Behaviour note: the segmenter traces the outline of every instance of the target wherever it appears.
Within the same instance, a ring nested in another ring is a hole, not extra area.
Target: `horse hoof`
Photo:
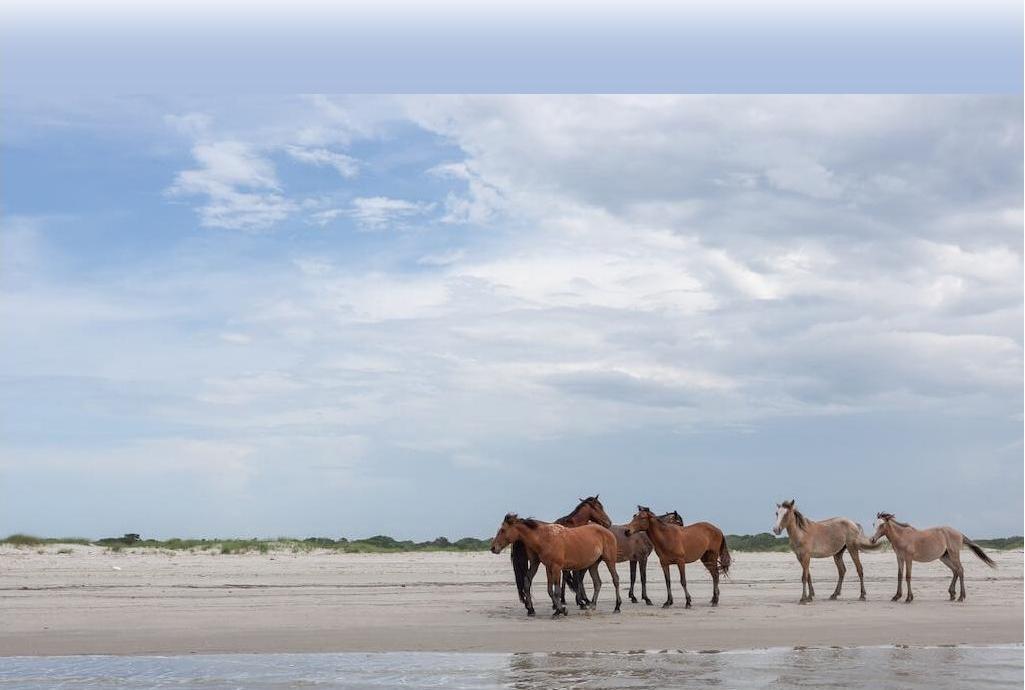
[[[710,602],[710,606],[715,607],[717,607],[719,602],[715,600],[714,600]]]
[[[863,594],[859,596],[859,601],[866,601],[867,599],[866,595],[864,594]]]
[[[653,602],[649,599],[644,599],[645,604],[649,606],[653,606]]]
[[[532,617],[536,615],[534,610],[532,609],[527,611],[527,615],[528,617]]]
[[[629,598],[632,604],[633,603],[638,603],[638,602],[637,598],[632,595],[630,595]]]
[[[899,594],[892,597],[891,596],[891,601],[894,602],[896,602],[900,600],[902,595],[899,595]]]
[[[829,600],[834,600],[838,599],[839,594],[834,594],[829,597]]]
[[[662,606],[662,608],[668,608],[673,606],[673,602],[669,601],[666,601]]]
[[[691,602],[686,602],[684,607],[685,609],[689,609],[693,607],[692,606]]]
[[[619,605],[617,605],[614,610],[613,613],[621,613],[621,609]]]

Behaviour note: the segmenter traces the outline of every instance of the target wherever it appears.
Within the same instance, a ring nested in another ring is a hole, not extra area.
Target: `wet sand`
[[[941,563],[915,564],[913,584],[916,598],[912,605],[889,602],[895,590],[896,567],[893,553],[864,554],[869,602],[857,602],[857,577],[850,563],[841,601],[828,601],[836,578],[832,559],[815,561],[813,571],[819,600],[800,606],[800,570],[792,554],[734,553],[733,577],[721,584],[721,606],[710,608],[711,582],[701,566],[687,569],[694,608],[685,611],[677,582],[675,608],[661,609],[666,592],[656,558],[649,562],[649,593],[656,605],[632,604],[626,599],[629,564],[619,564],[624,600],[622,614],[612,614],[612,588],[607,573],[597,613],[570,609],[569,618],[548,618],[543,569],[533,587],[539,616],[529,620],[515,594],[508,554],[473,553],[339,554],[331,552],[222,555],[130,550],[115,554],[95,547],[0,548],[0,655],[157,654],[256,652],[437,651],[509,652],[542,651],[714,650],[804,646],[999,644],[1023,642],[1023,551],[991,552],[1000,569],[991,570],[965,552],[967,603],[947,602],[948,571]]]

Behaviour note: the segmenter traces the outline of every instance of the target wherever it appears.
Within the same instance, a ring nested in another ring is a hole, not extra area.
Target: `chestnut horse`
[[[524,603],[529,617],[535,614],[530,593],[532,581],[541,562],[535,554],[531,552],[522,540],[512,544],[511,557],[519,599]],[[597,495],[580,499],[578,505],[569,514],[558,519],[554,523],[569,527],[576,527],[593,522],[607,528],[611,526],[611,521]],[[568,584],[576,596],[576,603],[581,608],[586,608],[589,603],[582,584],[582,572],[567,571],[564,575],[564,585]],[[561,603],[565,603],[564,586],[560,594]]]
[[[685,527],[663,522],[646,507],[638,505],[638,511],[626,528],[627,535],[637,532],[646,532],[662,565],[667,587],[667,599],[662,608],[671,607],[674,602],[669,571],[672,564],[677,565],[685,597],[685,608],[691,608],[691,599],[687,587],[685,572],[686,563],[701,560],[712,576],[713,588],[712,606],[717,606],[719,599],[719,572],[728,575],[731,559],[722,530],[710,523],[700,522]]]
[[[810,573],[810,558],[833,557],[838,571],[838,579],[835,590],[829,598],[837,599],[840,595],[846,569],[843,559],[844,550],[848,551],[855,565],[860,581],[860,600],[866,600],[863,571],[859,551],[879,549],[881,545],[869,540],[864,534],[860,525],[852,520],[842,517],[835,517],[820,521],[814,521],[807,518],[795,507],[795,500],[791,500],[777,504],[776,521],[773,531],[777,536],[786,528],[790,545],[802,567],[802,604],[811,602],[815,596]]]
[[[904,603],[911,603],[914,598],[911,588],[911,578],[912,562],[928,562],[940,559],[954,574],[948,589],[950,601],[955,601],[955,583],[960,579],[960,594],[958,601],[965,601],[964,569],[960,559],[960,552],[963,546],[968,546],[975,555],[991,568],[996,568],[996,563],[974,542],[958,531],[950,527],[936,527],[920,530],[897,520],[892,514],[882,512],[877,514],[876,531],[871,540],[875,544],[883,535],[888,539],[896,555],[898,564],[897,591],[891,601],[898,601],[902,595],[902,577],[906,571],[907,595]]]
[[[613,525],[610,529],[617,538],[618,554],[617,558],[618,562],[630,561],[630,586],[628,595],[631,603],[637,603],[637,599],[634,593],[637,571],[639,567],[641,582],[641,598],[648,605],[653,605],[646,592],[646,565],[653,548],[651,541],[644,532],[627,533],[627,525]],[[668,524],[684,525],[677,511],[660,515],[658,519]]]
[[[601,586],[598,564],[604,562],[611,575],[616,596],[615,613],[620,611],[621,601],[616,563],[617,549],[615,536],[605,527],[592,523],[576,527],[566,527],[561,525],[541,522],[530,518],[521,519],[516,514],[510,513],[505,516],[491,544],[491,551],[497,554],[509,544],[522,541],[533,554],[545,565],[548,578],[548,593],[552,601],[554,611],[553,616],[568,615],[566,607],[560,599],[563,571],[589,571],[594,585],[594,590],[590,603],[591,610],[596,608]],[[529,589],[526,600],[530,601]]]

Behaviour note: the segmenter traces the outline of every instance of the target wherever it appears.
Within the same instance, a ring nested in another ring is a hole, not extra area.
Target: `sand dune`
[[[70,554],[57,554],[58,549],[0,548],[0,595],[4,621],[0,628],[0,655],[111,654],[324,651],[552,651],[682,649],[699,650],[796,646],[903,644],[915,645],[1021,643],[1023,638],[1023,552],[994,552],[1000,569],[992,571],[965,553],[968,602],[955,605],[947,601],[948,570],[938,562],[914,567],[915,603],[891,603],[896,571],[893,553],[864,554],[869,602],[857,602],[857,579],[850,565],[842,601],[827,601],[836,575],[831,560],[816,561],[812,569],[821,601],[800,606],[800,570],[791,554],[736,553],[732,578],[722,584],[721,606],[709,608],[710,582],[702,568],[690,568],[688,577],[695,608],[684,611],[679,589],[673,610],[624,602],[624,612],[614,616],[608,577],[597,612],[571,610],[568,618],[551,621],[545,611],[543,570],[534,587],[539,616],[528,620],[513,588],[508,556],[479,553],[336,554],[327,552],[220,555],[127,550],[116,554],[97,547],[73,546]],[[654,558],[649,569],[650,596],[660,604],[665,594],[661,573]],[[629,566],[620,564],[624,600]]]

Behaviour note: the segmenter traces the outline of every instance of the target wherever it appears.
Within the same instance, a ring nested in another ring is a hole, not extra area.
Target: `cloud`
[[[426,202],[414,202],[393,198],[377,196],[378,197],[358,197],[353,199],[349,213],[361,228],[368,230],[379,230],[399,222],[428,213],[434,208],[434,204]]]
[[[20,326],[5,340],[6,362],[5,406],[19,442],[38,443],[58,428],[68,444],[112,445],[130,432],[144,439],[215,441],[252,451],[236,458],[259,505],[317,506],[343,529],[409,529],[408,522],[362,524],[370,486],[408,500],[425,531],[449,531],[455,517],[438,518],[474,470],[518,466],[499,486],[477,486],[464,520],[472,532],[508,495],[530,496],[538,515],[557,514],[584,461],[609,477],[633,460],[674,481],[651,489],[655,503],[698,470],[722,483],[743,472],[760,492],[780,490],[824,461],[865,468],[817,494],[843,502],[877,489],[871,468],[924,477],[930,501],[948,491],[950,471],[969,457],[986,457],[1007,474],[1021,471],[1007,444],[1020,437],[1023,315],[1021,102],[1015,98],[881,97],[481,97],[399,97],[369,106],[326,97],[237,114],[180,124],[193,140],[194,165],[174,178],[174,196],[197,202],[202,220],[218,227],[272,228],[291,218],[377,230],[430,224],[431,232],[208,233],[201,244],[183,232],[178,245],[127,263],[111,245],[107,271],[74,273],[76,250],[39,218],[27,233],[5,235],[3,318]],[[359,138],[360,172],[342,193],[299,199],[313,172],[328,187],[340,182],[331,157]],[[1000,481],[985,482],[1010,508],[988,525],[1017,525],[1021,500]],[[303,493],[326,477],[313,466],[327,468],[345,499]],[[737,530],[757,527],[761,509],[740,507]],[[273,164],[296,147],[315,169]],[[184,445],[180,449],[209,460],[212,450]],[[716,510],[698,496],[694,512]],[[542,471],[552,482],[527,484]]]
[[[287,218],[296,208],[296,204],[283,195],[272,163],[255,152],[251,146],[236,141],[197,144],[191,152],[199,167],[179,173],[167,193],[174,197],[202,196],[206,199],[199,211],[202,226],[235,229],[266,229]]]
[[[359,173],[359,165],[357,160],[347,155],[320,148],[306,148],[292,145],[285,148],[286,152],[295,160],[317,166],[328,166],[334,168],[343,178],[353,178]]]

